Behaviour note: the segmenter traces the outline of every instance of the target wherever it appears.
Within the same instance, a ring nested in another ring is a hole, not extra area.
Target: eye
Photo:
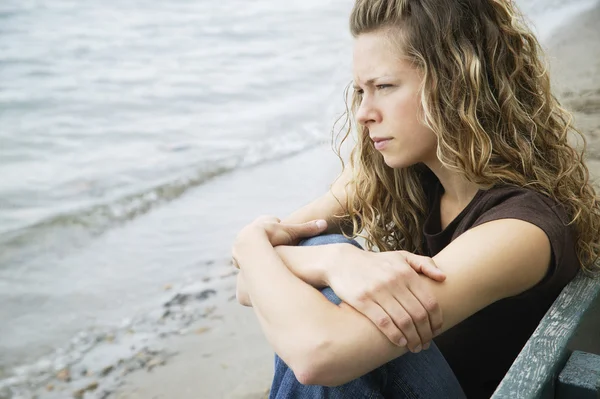
[[[380,90],[383,89],[389,88],[393,86],[389,84],[378,84],[380,85],[376,85],[376,88]]]
[[[357,95],[362,95],[364,92],[364,90],[357,88],[355,88],[354,91]]]

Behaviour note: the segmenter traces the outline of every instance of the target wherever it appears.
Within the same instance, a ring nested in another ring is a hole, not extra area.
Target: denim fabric
[[[336,387],[329,387],[300,384],[291,370],[279,357],[275,355],[275,372],[269,399],[314,399],[318,398],[329,399],[368,399],[383,398],[398,399],[402,398],[437,399],[464,399],[465,395],[448,364],[433,342],[429,349],[416,354],[408,353],[384,365],[357,379]],[[303,246],[324,245],[336,243],[349,243],[361,248],[356,241],[348,239],[341,235],[322,235],[305,240],[298,244]],[[342,302],[330,288],[326,288],[321,291],[329,300],[337,305]]]

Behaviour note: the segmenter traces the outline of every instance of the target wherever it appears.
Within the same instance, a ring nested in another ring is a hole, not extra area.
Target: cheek
[[[397,101],[395,105],[395,112],[398,120],[407,125],[414,127],[421,124],[419,116],[421,115],[421,107],[419,103],[414,96],[404,96]]]
[[[403,125],[402,131],[404,131],[404,139],[406,144],[411,146],[417,152],[423,154],[427,153],[428,154],[435,151],[437,147],[437,138],[435,134],[431,129],[421,122],[419,115],[417,113],[419,109],[412,109],[410,114],[406,114],[406,121]]]
[[[431,151],[435,152],[437,148],[437,138],[435,134],[429,129],[425,127],[423,132],[424,136],[424,142],[426,142],[428,146],[426,146],[429,151]]]

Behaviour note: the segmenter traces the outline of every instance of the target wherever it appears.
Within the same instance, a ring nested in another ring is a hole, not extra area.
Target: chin
[[[399,169],[408,167],[416,163],[417,162],[412,162],[408,160],[398,156],[385,155],[383,156],[384,162],[388,167],[395,169]]]

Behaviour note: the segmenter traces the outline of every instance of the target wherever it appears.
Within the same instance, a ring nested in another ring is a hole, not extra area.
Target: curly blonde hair
[[[354,37],[371,32],[382,32],[401,47],[403,53],[424,75],[421,91],[422,112],[421,121],[437,135],[437,156],[444,166],[463,175],[466,179],[485,189],[500,184],[531,188],[563,204],[576,232],[577,253],[582,269],[588,272],[598,272],[596,264],[600,249],[600,206],[584,160],[585,138],[573,125],[572,117],[552,94],[550,82],[540,44],[523,21],[523,16],[511,2],[503,0],[357,0],[350,16],[350,30]],[[423,182],[431,173],[422,163],[398,170],[388,167],[373,146],[366,127],[353,122],[362,96],[354,91],[349,108],[347,101],[345,118],[337,155],[355,127],[359,136],[350,156],[350,165],[353,171],[352,189],[348,196],[346,221],[351,223],[352,236],[364,234],[369,249],[422,251],[423,224],[428,211]],[[580,152],[568,143],[570,133],[576,134],[584,143]]]

